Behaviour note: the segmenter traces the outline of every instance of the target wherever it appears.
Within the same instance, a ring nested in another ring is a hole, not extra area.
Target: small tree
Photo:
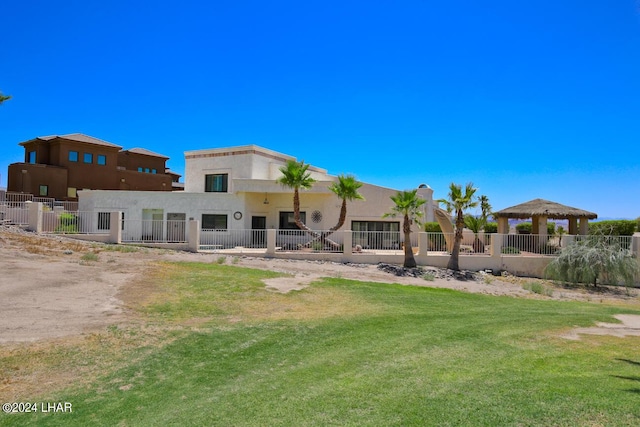
[[[582,239],[569,245],[561,251],[559,256],[552,261],[545,269],[545,275],[550,278],[566,282],[590,284],[597,286],[598,282],[617,284],[621,282],[628,286],[633,286],[635,280],[639,277],[640,269],[638,262],[629,249],[623,248],[620,242],[620,238],[607,235],[600,234],[586,236]]]
[[[0,104],[1,104],[5,101],[11,99],[11,97],[10,95],[8,96],[3,95],[2,91],[1,93],[0,91]]]
[[[338,181],[330,185],[328,189],[338,196],[342,201],[339,219],[337,224],[328,231],[333,232],[339,229],[343,226],[346,219],[347,211],[347,201],[364,200],[364,198],[358,191],[363,184],[361,182],[357,181],[355,177],[351,175],[338,175]]]
[[[420,226],[421,222],[422,212],[420,207],[427,201],[417,196],[417,190],[399,192],[394,196],[390,197],[395,205],[391,208],[391,212],[384,214],[383,217],[395,217],[399,215],[403,216],[404,250],[404,267],[409,268],[413,268],[417,266],[413,253],[411,242],[411,226],[414,222]]]
[[[451,182],[450,187],[450,191],[448,195],[449,199],[441,199],[437,201],[443,203],[446,207],[447,211],[455,211],[456,215],[455,220],[455,237],[450,259],[448,264],[448,268],[454,270],[459,270],[459,253],[461,244],[463,237],[463,230],[465,225],[464,216],[464,211],[477,206],[478,202],[474,200],[474,195],[477,190],[471,182],[466,185],[464,193],[462,191],[462,186]]]
[[[488,197],[486,195],[483,195],[479,196],[478,200],[480,204],[481,212],[481,216],[484,220],[485,224],[488,222],[488,218],[493,214],[492,211],[492,206],[490,205]]]
[[[486,218],[482,216],[478,217],[469,214],[464,217],[464,222],[466,227],[473,232],[475,237],[474,239],[473,248],[474,252],[484,252],[484,243],[479,239],[479,234],[484,228],[486,224]]]

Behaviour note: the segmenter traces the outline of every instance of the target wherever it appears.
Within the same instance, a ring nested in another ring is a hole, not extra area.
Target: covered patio
[[[592,212],[564,205],[554,202],[542,199],[536,199],[492,213],[498,221],[498,233],[505,234],[509,234],[509,219],[532,219],[532,234],[547,235],[547,223],[548,219],[566,219],[569,221],[568,234],[573,235],[584,235],[588,234],[588,219],[597,219],[597,214]]]

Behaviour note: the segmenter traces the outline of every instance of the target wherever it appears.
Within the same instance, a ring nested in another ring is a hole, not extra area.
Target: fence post
[[[635,251],[636,257],[639,263],[640,263],[640,232],[635,232],[632,237],[632,250]]]
[[[503,239],[504,234],[492,233],[491,236],[491,249],[490,253],[492,258],[499,260],[501,259],[503,242],[504,238]]]
[[[38,233],[42,233],[42,222],[43,214],[42,203],[40,202],[32,203],[34,202],[29,202],[28,207],[28,230]]]
[[[352,231],[350,230],[344,230],[343,233],[343,253],[344,257],[348,259],[352,254],[353,240],[352,235]]]
[[[276,247],[276,229],[267,229],[266,232],[267,247],[266,254],[268,256],[273,256],[275,255]]]
[[[122,213],[118,211],[113,211],[115,212],[110,212],[110,218],[109,239],[109,243],[116,244],[121,244],[122,240]]]
[[[200,220],[188,220],[188,234],[187,238],[188,246],[188,250],[192,252],[198,252],[200,248]]]
[[[415,257],[417,263],[422,265],[427,264],[427,259],[429,248],[429,237],[428,233],[424,232],[418,232],[418,253]]]

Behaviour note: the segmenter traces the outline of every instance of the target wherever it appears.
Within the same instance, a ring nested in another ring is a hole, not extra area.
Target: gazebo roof
[[[534,216],[545,216],[554,219],[583,218],[592,219],[597,219],[597,214],[592,212],[564,205],[554,202],[542,199],[535,199],[530,201],[495,212],[494,216],[498,217],[515,218],[531,218]]]

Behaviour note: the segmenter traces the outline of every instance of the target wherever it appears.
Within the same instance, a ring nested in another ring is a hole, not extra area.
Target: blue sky
[[[521,2],[511,0],[442,2],[414,1],[191,1],[37,1],[1,2],[0,91],[14,97],[0,106],[0,186],[5,186],[8,163],[23,161],[23,149],[16,144],[37,136],[81,132],[129,148],[142,147],[170,156],[169,168],[183,174],[185,150],[255,144],[291,155],[334,173],[353,173],[362,181],[399,189],[415,188],[423,182],[433,187],[436,199],[446,197],[450,183],[473,182],[497,210],[540,197],[595,212],[601,217],[637,218],[640,214],[640,5],[637,0],[544,0]]]

